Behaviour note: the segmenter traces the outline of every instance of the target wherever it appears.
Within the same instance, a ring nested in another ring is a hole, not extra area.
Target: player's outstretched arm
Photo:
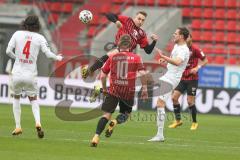
[[[191,69],[190,73],[195,74],[197,74],[198,70],[202,67],[206,65],[208,62],[208,60],[206,56],[203,60],[200,60],[197,66]]]
[[[56,55],[49,50],[45,52],[44,52],[47,57],[57,61],[62,61],[63,57],[61,54]]]
[[[109,58],[110,55],[115,54],[119,52],[116,48],[115,50],[113,50],[107,53],[107,55],[105,55],[99,58],[89,67],[83,67],[81,71],[82,77],[83,79],[84,77],[84,79],[88,77],[88,75],[89,75],[93,73],[98,69],[100,69]]]
[[[154,42],[153,40],[151,44],[146,46],[145,48],[144,46],[144,50],[146,54],[151,54],[155,46],[157,41],[155,39]]]
[[[41,49],[43,53],[48,57],[46,58],[50,58],[54,60],[60,61],[64,58],[63,57],[61,54],[55,55],[57,54],[52,53],[46,40],[44,37],[41,37],[40,41],[41,45]]]
[[[117,15],[113,13],[106,13],[105,15],[109,21],[110,21],[116,24],[117,28],[121,28],[122,26],[122,24],[119,20]]]
[[[88,68],[88,72],[91,73],[95,72],[97,69],[101,68],[108,59],[110,57],[107,55],[105,55],[97,59],[93,65]]]
[[[152,42],[153,43],[149,44],[145,47],[144,48],[144,52],[145,50],[146,54],[151,54],[157,42],[158,38],[158,36],[154,34],[151,35]]]
[[[174,58],[171,58],[167,56],[163,55],[162,51],[160,49],[156,48],[157,53],[161,56],[159,57],[165,60],[165,61],[174,65],[178,66],[182,64],[183,60],[182,59],[178,57]]]
[[[114,22],[112,23],[116,23],[117,20],[118,22],[118,16],[116,14],[112,13],[106,13],[105,15],[109,21]]]

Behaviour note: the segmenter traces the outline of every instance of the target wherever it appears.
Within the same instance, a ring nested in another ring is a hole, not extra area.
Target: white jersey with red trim
[[[45,38],[40,34],[35,32],[25,31],[16,31],[11,38],[8,44],[8,50],[15,49],[15,56],[14,54],[15,61],[12,72],[13,75],[23,75],[36,76],[37,74],[37,61],[38,55],[40,50],[44,53],[49,57],[56,59],[56,55],[52,53],[51,52],[49,48],[48,44]]]

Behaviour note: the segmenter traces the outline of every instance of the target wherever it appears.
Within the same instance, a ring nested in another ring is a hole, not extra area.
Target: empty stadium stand
[[[146,6],[177,7],[182,9],[183,20],[186,26],[190,27],[195,43],[200,46],[205,53],[212,57],[212,63],[222,64],[224,63],[235,64],[239,64],[240,47],[240,1],[236,0],[203,0],[199,1],[193,0],[105,0],[104,2],[97,0],[90,0],[86,2],[83,0],[54,0],[56,1],[48,0],[39,2],[28,0],[19,0],[21,4],[36,4],[46,15],[46,20],[49,24],[54,26],[52,33],[53,36],[60,52],[70,56],[73,55],[87,53],[88,49],[91,44],[91,39],[103,29],[108,23],[107,19],[102,15],[107,12],[121,13],[119,12],[126,8],[121,8],[124,4],[127,6]],[[83,9],[88,9],[92,11],[94,15],[94,20],[88,25],[84,25],[78,21],[78,12]],[[171,50],[171,44],[169,43],[166,47],[167,52]],[[61,22],[62,17],[67,19]],[[4,0],[0,0],[0,3],[4,3]],[[73,8],[77,5],[77,9]]]

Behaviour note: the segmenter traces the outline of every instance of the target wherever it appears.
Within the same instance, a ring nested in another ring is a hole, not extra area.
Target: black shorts
[[[119,104],[120,109],[120,113],[126,114],[124,113],[130,113],[132,112],[132,108],[134,103],[134,99],[128,100],[121,99],[112,95],[108,94],[107,94],[105,98],[101,108],[104,112],[113,113],[115,110],[118,104]]]
[[[198,80],[181,80],[177,87],[174,89],[176,90],[182,93],[182,94],[186,91],[187,91],[187,95],[192,96],[196,96],[196,91],[198,87]]]

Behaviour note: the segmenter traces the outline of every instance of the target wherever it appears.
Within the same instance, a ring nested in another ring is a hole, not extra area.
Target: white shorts
[[[171,97],[172,93],[173,90],[177,87],[178,83],[178,82],[171,80],[165,76],[164,76],[159,79],[160,81],[160,90],[164,90],[164,85],[166,85],[166,83],[170,85],[171,85],[171,89],[168,89],[168,92],[163,94],[158,97],[160,99],[164,101],[164,102],[168,102],[166,101]]]
[[[31,77],[23,76],[19,76],[13,75],[12,78],[11,88],[14,95],[20,95],[24,92],[25,92],[27,96],[32,97],[37,96],[38,92],[37,81],[36,77],[29,76]]]

